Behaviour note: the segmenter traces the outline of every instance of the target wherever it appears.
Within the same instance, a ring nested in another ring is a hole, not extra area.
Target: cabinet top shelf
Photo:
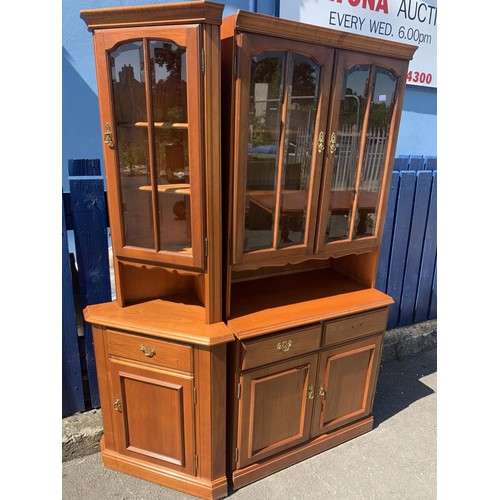
[[[80,16],[86,23],[89,31],[106,28],[170,25],[193,23],[206,23],[220,25],[224,6],[223,4],[206,1],[195,1],[170,4],[164,4],[133,6],[84,10],[80,11]]]
[[[352,50],[411,61],[417,46],[345,32],[333,29],[261,14],[244,11],[240,11],[223,19],[222,27],[222,39],[232,36],[235,31],[240,31],[289,39],[339,48]]]
[[[153,336],[188,343],[208,346],[226,343],[235,339],[223,322],[209,324],[205,324],[205,310],[197,300],[190,296],[177,296],[166,299],[158,299],[122,307],[115,302],[111,302],[87,306],[84,311],[85,320],[89,323]]]
[[[234,334],[241,339],[249,338],[287,328],[292,328],[306,324],[388,306],[393,303],[393,298],[373,288],[368,288],[333,270],[321,269],[314,271],[265,278],[257,280],[234,283],[232,287],[231,317],[228,321],[228,325]]]

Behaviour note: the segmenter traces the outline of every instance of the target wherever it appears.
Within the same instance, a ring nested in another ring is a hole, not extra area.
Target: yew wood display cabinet
[[[372,410],[390,298],[374,287],[408,64],[415,47],[241,11],[222,20],[223,4],[194,2],[81,11],[81,15],[93,33],[117,295],[116,301],[86,307],[85,319],[92,324],[104,429],[101,455],[106,466],[203,498],[226,497],[230,483],[234,490],[370,430],[373,426]]]

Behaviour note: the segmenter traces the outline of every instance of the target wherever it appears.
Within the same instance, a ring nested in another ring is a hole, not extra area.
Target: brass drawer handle
[[[140,350],[143,352],[145,356],[149,358],[153,357],[156,353],[156,348],[151,346],[147,346],[143,344],[140,345]]]
[[[279,342],[277,345],[277,350],[279,350],[283,352],[287,352],[292,346],[292,340],[287,340],[285,341]]]
[[[313,386],[309,386],[308,391],[307,397],[311,400],[314,399],[314,393]]]

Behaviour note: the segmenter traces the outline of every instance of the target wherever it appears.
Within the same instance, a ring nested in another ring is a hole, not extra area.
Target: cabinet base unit
[[[242,283],[235,287],[234,310],[241,314],[227,322],[237,340],[229,346],[228,406],[230,475],[236,489],[371,430],[373,426],[372,412],[389,306],[393,301],[390,297],[374,289],[365,289],[351,282],[349,291],[348,279],[324,271],[313,278],[316,284],[314,295],[306,287],[296,291],[292,286],[284,287],[280,296],[272,290],[284,277],[270,278],[263,282],[259,299],[267,303],[267,309],[241,309],[239,302],[242,298],[246,304],[256,282]],[[308,283],[303,276],[299,282]],[[328,295],[320,296],[327,289]]]
[[[234,339],[224,323],[204,324],[202,306],[175,305],[161,300],[121,308],[115,303],[99,304],[85,308],[85,317],[92,325],[104,433],[101,443],[103,461],[106,466],[198,497],[212,499],[225,497],[228,487],[225,464],[226,434],[225,424],[226,406],[226,344]]]

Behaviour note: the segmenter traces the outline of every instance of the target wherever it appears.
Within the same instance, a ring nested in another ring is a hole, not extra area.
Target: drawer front
[[[189,372],[193,372],[192,359],[192,347],[185,345],[167,341],[131,334],[109,330],[107,332],[108,354],[124,358],[147,363],[153,365]]]
[[[372,312],[364,313],[349,317],[328,322],[325,323],[325,338],[324,345],[329,345],[351,340],[373,334],[385,331],[387,323],[387,314],[388,308]]]
[[[268,336],[262,339],[244,342],[242,344],[241,370],[244,370],[288,359],[317,350],[321,344],[321,326],[315,326],[286,332]]]

